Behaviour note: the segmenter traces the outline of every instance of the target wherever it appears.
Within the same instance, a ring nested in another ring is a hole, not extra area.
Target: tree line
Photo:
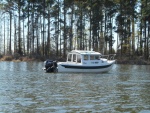
[[[0,43],[0,55],[12,55],[16,54],[30,56],[53,56],[65,57],[67,52],[73,49],[88,50],[93,50],[98,51],[104,54],[109,54],[116,53],[120,56],[143,56],[146,60],[149,58],[150,50],[150,0],[1,0],[0,3]],[[116,48],[114,48],[114,43],[116,43]]]

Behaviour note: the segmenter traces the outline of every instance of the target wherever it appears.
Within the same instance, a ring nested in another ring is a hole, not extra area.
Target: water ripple
[[[59,113],[74,112],[85,112],[114,113],[127,112],[138,113],[136,112],[142,113],[146,113],[150,112],[150,88],[149,90],[150,84],[150,75],[149,77],[150,70],[150,66],[125,65],[115,65],[111,71],[107,73],[101,73],[103,74],[97,73],[96,74],[90,73],[86,74],[80,73],[45,73],[41,70],[43,65],[41,62],[37,63],[38,62],[0,62],[0,112],[13,112],[17,113],[24,112],[22,113],[37,112],[55,112]]]

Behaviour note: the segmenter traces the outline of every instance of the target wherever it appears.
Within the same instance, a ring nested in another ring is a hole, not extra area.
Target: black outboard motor
[[[52,60],[46,60],[45,63],[45,68],[46,72],[57,72],[57,62]]]

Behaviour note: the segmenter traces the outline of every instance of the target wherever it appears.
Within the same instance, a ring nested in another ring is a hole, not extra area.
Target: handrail
[[[110,54],[108,55],[102,55],[101,58],[106,58],[108,60],[114,60],[114,56],[115,58],[116,54]]]

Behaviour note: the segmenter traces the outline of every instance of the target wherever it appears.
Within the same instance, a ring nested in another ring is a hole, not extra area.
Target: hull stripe
[[[101,69],[110,67],[112,64],[108,65],[102,66],[78,66],[64,65],[60,65],[66,68],[70,68],[79,69]]]

